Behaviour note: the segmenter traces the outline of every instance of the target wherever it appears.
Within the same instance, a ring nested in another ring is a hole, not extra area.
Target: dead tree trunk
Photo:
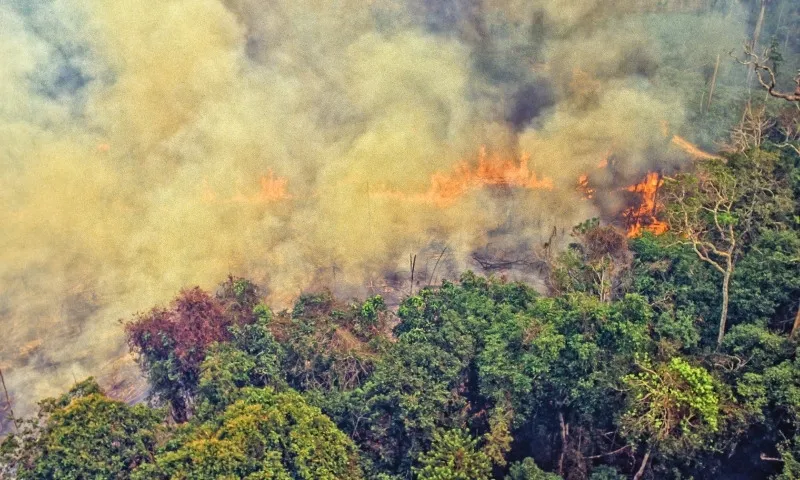
[[[410,285],[409,296],[413,295],[414,280],[416,260],[416,255],[409,254],[410,275]]]
[[[730,281],[733,270],[733,263],[731,257],[727,258],[725,271],[723,272],[722,293],[722,297],[721,314],[719,324],[719,329],[717,342],[718,346],[722,343],[725,331],[727,321],[729,301],[729,291]]]
[[[562,442],[561,451],[558,463],[558,475],[564,477],[564,462],[568,446],[569,424],[565,423],[563,412],[559,412],[559,421],[561,433],[561,440]]]
[[[720,64],[720,54],[717,54],[716,62],[710,86],[707,103],[705,111],[708,112],[710,109],[712,103],[712,99],[714,94],[717,81],[718,72]]]
[[[0,384],[1,382],[4,393],[8,410],[16,431],[18,431],[18,427],[17,420],[14,414],[11,399],[7,389],[2,371],[0,368]]]
[[[639,468],[635,475],[634,474],[633,480],[640,480],[644,473],[651,453],[651,451],[649,448],[646,452]]]
[[[761,6],[759,16],[755,28],[751,45],[750,46],[753,52],[758,52],[758,46],[761,32],[764,20],[766,7],[766,0],[761,0]],[[755,71],[755,67],[751,69],[748,69],[747,78],[747,87],[749,92],[752,86],[753,75]]]
[[[794,321],[790,336],[790,337],[794,338],[796,334],[800,329],[800,306],[799,304],[798,308]]]

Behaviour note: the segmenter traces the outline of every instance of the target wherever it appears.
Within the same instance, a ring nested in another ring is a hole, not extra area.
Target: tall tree
[[[692,172],[681,173],[665,180],[664,195],[666,221],[677,242],[689,245],[700,260],[710,265],[722,275],[722,281],[720,287],[722,299],[720,308],[717,343],[721,344],[727,326],[730,296],[731,279],[734,274],[737,261],[746,245],[753,243],[759,233],[771,228],[786,228],[787,215],[792,213],[792,201],[785,180],[776,167],[779,158],[777,154],[758,149],[754,149],[722,159],[707,160],[696,164]]]
[[[721,292],[722,298],[718,330],[717,343],[721,344],[724,335],[728,314],[730,282],[734,270],[738,245],[737,217],[734,212],[734,208],[741,195],[741,187],[738,180],[722,161],[712,160],[699,165],[695,172],[681,174],[665,182],[664,196],[667,207],[666,219],[670,230],[676,234],[680,242],[688,242],[698,257],[722,274]]]

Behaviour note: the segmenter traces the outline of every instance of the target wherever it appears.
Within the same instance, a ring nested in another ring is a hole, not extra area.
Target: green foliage
[[[134,468],[152,457],[163,416],[162,412],[150,409],[143,405],[131,407],[105,397],[93,378],[75,385],[71,391],[57,399],[47,399],[42,402],[39,422],[26,424],[21,432],[7,437],[2,444],[2,462],[16,470],[17,479],[42,479],[65,480],[88,478],[127,479]]]
[[[327,292],[301,295],[291,311],[274,313],[261,302],[259,288],[249,281],[231,277],[211,295],[198,289],[184,290],[170,306],[136,316],[127,326],[130,343],[150,382],[154,400],[171,404],[172,420],[164,421],[165,412],[142,406],[130,407],[104,397],[95,381],[83,382],[61,397],[42,401],[39,418],[16,421],[20,429],[0,444],[0,477],[26,479],[360,479],[559,479],[553,470],[572,480],[616,480],[633,477],[641,466],[644,478],[797,478],[800,474],[800,334],[791,335],[800,298],[800,154],[769,144],[785,140],[772,128],[765,133],[763,149],[729,154],[726,161],[697,162],[693,171],[677,172],[660,194],[674,227],[676,211],[687,215],[670,234],[627,238],[595,218],[574,228],[572,244],[543,273],[547,296],[522,283],[465,273],[458,280],[422,289],[402,301],[395,311],[382,296],[344,302]],[[731,252],[728,325],[721,343],[716,342],[724,298],[718,265],[726,256],[697,254],[711,245]],[[797,125],[793,112],[777,124]]]
[[[216,418],[194,426],[176,442],[170,444],[158,454],[152,464],[141,467],[134,475],[134,479],[211,478],[286,479],[329,480],[362,478],[355,446],[319,409],[308,405],[297,392],[274,393],[271,389],[246,388],[240,392],[240,398]]]
[[[620,473],[612,467],[605,465],[601,465],[593,470],[588,480],[627,480],[627,476]]]
[[[629,405],[621,420],[622,431],[633,441],[643,443],[669,454],[687,453],[704,447],[710,435],[718,430],[720,419],[720,398],[713,378],[704,368],[692,365],[682,358],[674,357],[669,362],[653,365],[646,357],[637,362],[641,372],[622,377],[629,390]]]
[[[453,430],[449,431],[435,431],[430,449],[418,457],[420,466],[414,469],[417,480],[489,480],[491,472],[491,462],[486,454],[477,448],[477,440],[470,437],[467,432],[460,430]]]
[[[372,371],[376,358],[384,348],[387,341],[388,320],[385,305],[380,296],[373,297],[362,304],[344,304],[336,301],[328,291],[318,294],[301,296],[295,305],[291,315],[279,315],[272,323],[272,331],[284,346],[285,356],[281,365],[291,386],[299,390],[322,390],[327,391],[350,390],[359,386]]]
[[[527,458],[522,461],[512,464],[506,477],[506,480],[559,480],[563,478],[558,475],[541,470],[536,464],[532,458]]]
[[[501,375],[500,371],[515,374],[515,370],[507,365],[497,365],[484,369],[482,352],[492,348],[498,356],[504,356],[509,341],[503,337],[505,331],[519,328],[523,313],[538,296],[527,286],[482,278],[468,273],[462,276],[460,284],[445,282],[438,290],[426,289],[405,300],[398,310],[402,321],[396,328],[397,341],[382,357],[374,373],[350,401],[367,406],[366,422],[362,422],[355,434],[364,438],[364,445],[381,468],[400,473],[409,472],[412,460],[431,441],[434,431],[441,428],[454,429],[465,428],[472,422],[475,431],[487,440],[487,454],[499,465],[506,463],[503,457],[510,447],[510,429],[511,405],[483,379],[483,373]],[[530,378],[523,377],[518,380],[520,396],[531,389]],[[488,412],[487,417],[474,417],[480,411]],[[497,362],[508,361],[498,358]]]
[[[386,310],[386,306],[383,299],[379,294],[366,300],[362,305],[360,318],[362,319],[362,323],[368,326],[373,326],[377,325],[380,313],[385,312]]]
[[[671,239],[647,233],[631,241],[631,249],[634,254],[632,290],[648,299],[657,315],[656,330],[661,347],[671,351],[690,351],[697,346],[702,338],[713,338],[716,333],[713,322],[705,322],[704,319],[713,319],[717,317],[720,300],[716,274],[708,264],[700,261],[690,247],[674,243]]]
[[[739,263],[737,273],[732,286],[732,313],[735,317],[735,322],[747,322],[756,319],[771,321],[775,327],[784,327],[793,318],[800,296],[800,277],[797,273],[800,269],[800,231],[789,230],[767,231],[760,234]]]

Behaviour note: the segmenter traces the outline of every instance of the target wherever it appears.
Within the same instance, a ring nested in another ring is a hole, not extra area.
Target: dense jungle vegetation
[[[230,278],[212,294],[198,288],[183,290],[169,306],[140,314],[123,325],[152,389],[150,403],[131,406],[108,398],[93,379],[85,380],[60,397],[42,401],[38,418],[17,420],[17,429],[2,442],[3,473],[21,479],[382,479],[454,480],[767,478],[800,479],[800,153],[786,141],[786,129],[797,128],[798,112],[794,106],[745,121],[736,133],[741,145],[718,160],[698,161],[690,171],[667,177],[661,193],[669,233],[628,239],[623,232],[592,219],[575,228],[571,246],[552,260],[544,273],[549,292],[542,295],[529,286],[466,272],[459,280],[420,290],[405,298],[394,313],[379,296],[345,303],[324,292],[301,296],[291,311],[274,312],[262,302],[258,287],[246,279]]]

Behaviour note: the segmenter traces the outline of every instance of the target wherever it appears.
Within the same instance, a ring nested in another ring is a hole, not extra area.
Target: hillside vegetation
[[[800,206],[800,154],[786,143],[777,121],[757,138],[744,122],[739,133],[744,143],[721,158],[697,162],[692,170],[665,179],[658,216],[671,227],[667,233],[627,239],[624,234],[593,219],[575,228],[572,244],[549,263],[543,274],[549,292],[541,294],[528,285],[470,273],[406,297],[395,311],[380,296],[345,303],[324,292],[300,296],[292,311],[274,312],[263,302],[258,287],[246,279],[230,278],[211,294],[198,288],[181,291],[171,304],[130,318],[123,327],[152,388],[149,404],[130,406],[108,398],[91,378],[58,398],[42,400],[38,418],[16,420],[17,428],[1,445],[3,478],[36,479],[389,479],[454,480],[768,478],[800,478]]]

